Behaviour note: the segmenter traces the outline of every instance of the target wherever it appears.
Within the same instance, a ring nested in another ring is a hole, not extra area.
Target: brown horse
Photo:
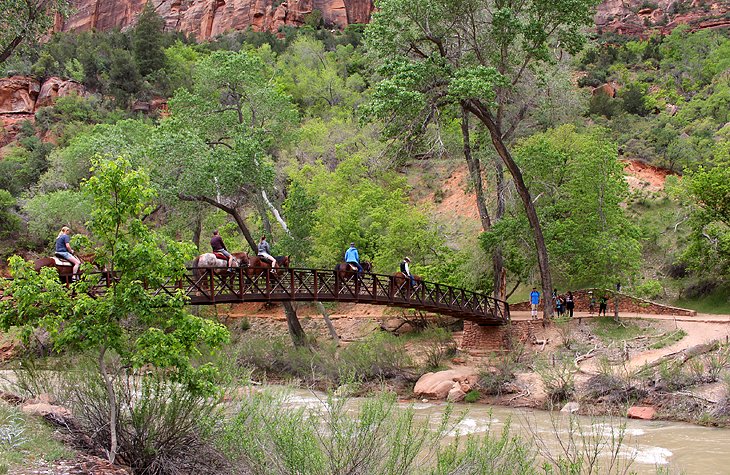
[[[334,270],[336,274],[342,282],[352,279],[357,273],[357,269],[353,269],[352,265],[344,262],[340,262],[335,266]],[[364,261],[360,263],[362,267],[364,272],[372,272],[372,263],[368,261]]]
[[[36,272],[40,272],[44,268],[48,267],[57,269],[61,282],[65,283],[69,283],[72,281],[73,273],[73,264],[66,260],[54,257],[44,257],[34,261],[34,268]],[[84,262],[93,262],[94,258],[94,254],[88,254],[90,255],[77,256],[83,265]],[[82,272],[79,271],[78,276],[80,276]]]
[[[391,296],[395,295],[399,292],[406,292],[410,291],[415,290],[411,285],[411,279],[403,273],[399,271],[393,274],[393,285],[391,289]],[[417,275],[412,275],[416,283],[416,289],[422,281],[421,277]]]
[[[267,269],[271,269],[271,262],[267,259],[252,255],[248,255],[248,264],[246,272],[249,277],[253,277],[255,275],[263,275]],[[273,256],[276,260],[278,266],[271,271],[275,275],[278,268],[288,268],[290,264],[290,256]]]

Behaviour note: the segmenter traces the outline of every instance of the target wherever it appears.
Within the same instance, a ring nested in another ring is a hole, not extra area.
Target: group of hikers
[[[553,289],[551,300],[556,316],[562,316],[567,313],[569,318],[573,318],[575,306],[575,298],[570,290],[564,295],[559,294],[557,289]],[[538,319],[538,308],[541,300],[540,292],[533,286],[530,296],[531,318]],[[599,299],[598,316],[606,316],[608,300],[610,298],[605,294]],[[588,309],[590,314],[593,315],[596,309],[596,299],[592,291],[588,291]]]
[[[73,265],[72,275],[77,279],[79,267],[82,262],[74,255],[75,253],[70,244],[70,239],[71,231],[69,227],[63,226],[55,241],[55,256],[69,262]],[[213,231],[210,241],[210,245],[214,253],[222,255],[226,258],[229,269],[234,267],[234,262],[235,258],[228,250],[218,230]],[[265,235],[261,237],[257,247],[257,256],[271,263],[272,269],[276,268],[278,264],[276,258],[271,255],[270,247]],[[358,273],[363,273],[364,270],[360,262],[359,253],[354,242],[350,242],[350,246],[346,251],[344,257],[345,263],[354,267]],[[416,287],[416,281],[410,270],[410,257],[404,257],[400,264],[400,272],[410,279],[410,283],[412,287]]]

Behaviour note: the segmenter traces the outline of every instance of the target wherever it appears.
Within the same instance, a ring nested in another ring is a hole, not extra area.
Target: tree
[[[0,64],[6,61],[22,43],[32,41],[49,30],[53,24],[54,15],[58,14],[64,16],[68,13],[68,0],[3,0],[0,4]]]
[[[612,288],[617,280],[625,282],[638,273],[641,265],[640,229],[629,220],[621,204],[626,198],[628,191],[621,164],[618,160],[617,146],[605,138],[606,132],[600,129],[578,131],[573,125],[565,125],[520,141],[515,149],[516,160],[525,173],[525,182],[537,197],[536,208],[543,226],[554,273],[562,282],[573,287],[593,285]],[[507,266],[528,274],[535,260],[534,252],[528,244],[528,225],[523,212],[513,210],[510,215],[482,237],[482,243],[488,248],[496,242],[506,243]]]
[[[137,23],[132,33],[132,39],[134,51],[134,56],[141,75],[146,76],[153,72],[164,68],[166,63],[166,56],[163,47],[163,35],[165,24],[164,19],[156,12],[152,3],[148,1],[145,5],[137,20]]]
[[[515,161],[508,146],[520,123],[530,111],[534,98],[540,94],[529,89],[529,80],[545,70],[545,65],[555,61],[554,54],[561,48],[573,53],[584,45],[580,30],[592,22],[592,9],[598,2],[594,0],[525,1],[509,0],[485,1],[471,0],[385,0],[380,2],[365,35],[369,48],[382,62],[380,73],[384,79],[378,83],[373,94],[374,100],[369,112],[375,116],[387,120],[397,117],[429,116],[446,107],[459,107],[474,115],[488,130],[493,147],[511,175],[533,232],[544,295],[552,292],[552,281],[546,244],[530,191],[524,182],[522,171]],[[552,310],[549,305],[544,314],[551,317]]]
[[[157,182],[168,198],[203,203],[223,211],[233,218],[250,247],[255,253],[257,244],[242,213],[244,205],[255,205],[262,220],[267,220],[266,209],[276,210],[266,194],[273,182],[272,154],[286,142],[288,127],[296,121],[297,115],[289,97],[283,93],[274,80],[274,73],[257,54],[245,51],[237,52],[218,51],[202,59],[197,66],[192,91],[178,90],[169,105],[171,116],[161,124],[150,148],[150,156],[155,157]],[[290,333],[296,345],[306,344],[304,332],[291,304],[286,302],[284,306]]]
[[[95,162],[92,176],[83,186],[93,204],[88,228],[97,244],[93,248],[97,262],[108,270],[117,280],[104,295],[90,296],[89,290],[98,277],[87,271],[82,280],[67,287],[60,283],[55,269],[44,269],[39,275],[31,264],[16,256],[10,259],[11,273],[15,280],[0,282],[5,298],[0,303],[0,325],[5,331],[14,326],[20,327],[26,341],[34,329],[41,328],[48,332],[56,350],[96,352],[99,372],[104,381],[109,401],[109,461],[114,462],[117,449],[117,418],[114,379],[116,375],[110,372],[110,360],[121,362],[114,367],[138,369],[146,365],[163,368],[171,379],[197,393],[210,394],[215,390],[212,367],[208,364],[197,366],[192,362],[205,349],[212,350],[228,340],[228,331],[220,324],[190,314],[185,310],[186,300],[182,292],[153,294],[147,290],[146,285],[154,288],[185,274],[185,261],[191,257],[192,245],[172,240],[150,229],[141,219],[148,212],[154,193],[144,172],[133,169],[127,160],[118,159]]]

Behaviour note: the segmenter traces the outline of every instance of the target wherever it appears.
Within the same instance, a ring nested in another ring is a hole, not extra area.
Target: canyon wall
[[[168,30],[178,30],[193,34],[199,40],[204,40],[229,31],[242,30],[250,27],[257,31],[278,31],[281,26],[302,26],[307,15],[316,10],[320,11],[326,26],[341,28],[354,23],[367,23],[373,10],[373,0],[291,0],[282,2],[278,0],[153,0],[153,4],[160,15],[165,19]],[[73,14],[65,20],[56,19],[55,31],[66,31],[107,30],[115,28],[125,29],[133,25],[147,0],[71,0]]]
[[[304,23],[306,16],[316,10],[322,12],[322,18],[328,27],[341,28],[354,23],[367,23],[374,8],[374,0],[228,0],[152,0],[157,11],[165,19],[168,30],[177,30],[192,34],[199,40],[205,40],[230,31],[243,30],[250,27],[257,31],[277,31],[283,26],[300,26]],[[605,0],[599,5],[595,18],[596,27],[604,31],[615,31],[622,34],[645,35],[656,29],[666,33],[679,24],[689,24],[696,29],[730,26],[730,3],[726,1],[698,0]],[[147,0],[71,0],[73,14],[65,20],[57,18],[55,31],[84,31],[94,29],[103,31],[115,28],[125,29],[132,26]]]

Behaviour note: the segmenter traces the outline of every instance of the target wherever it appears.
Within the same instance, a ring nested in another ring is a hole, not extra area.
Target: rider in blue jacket
[[[347,250],[345,254],[345,258],[344,259],[347,264],[351,264],[357,267],[359,273],[363,273],[363,269],[359,262],[359,254],[354,242],[352,242]]]

